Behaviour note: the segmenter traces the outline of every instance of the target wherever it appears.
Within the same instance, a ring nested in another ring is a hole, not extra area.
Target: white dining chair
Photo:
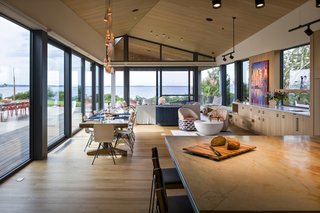
[[[113,160],[113,163],[116,164],[115,161],[116,154],[113,146],[112,143],[114,139],[114,126],[110,124],[94,124],[94,141],[98,143],[99,143],[96,153],[92,162],[92,166],[93,165],[95,160],[99,154],[100,148],[105,149],[111,156]]]

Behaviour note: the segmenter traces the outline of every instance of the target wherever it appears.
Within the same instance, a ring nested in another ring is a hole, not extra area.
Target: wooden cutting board
[[[241,144],[239,149],[237,150],[227,150],[225,146],[215,146],[214,149],[220,152],[222,156],[217,156],[209,147],[209,143],[202,143],[204,144],[200,144],[193,146],[183,148],[183,150],[187,151],[189,153],[198,155],[202,156],[215,160],[219,161],[227,158],[231,157],[248,152],[255,149],[257,147],[244,144]]]

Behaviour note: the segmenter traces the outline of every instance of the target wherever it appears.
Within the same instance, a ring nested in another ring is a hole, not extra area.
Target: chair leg
[[[110,148],[109,146],[110,152],[113,160],[114,166],[116,164],[115,161],[115,157],[114,159],[115,153],[115,152],[112,146],[112,143],[109,144]]]
[[[90,134],[90,136],[85,147],[84,151],[84,153],[89,145],[90,147],[90,145],[92,141],[92,134]]]
[[[96,153],[92,162],[92,164],[93,166],[94,162],[98,155],[101,144],[100,142],[99,145],[96,151]]]
[[[118,139],[119,140],[121,135],[119,134],[117,134],[116,142],[115,143],[114,147],[116,147],[118,143]]]
[[[154,202],[155,196],[154,198],[155,194],[154,185],[154,180],[155,182],[154,176],[153,176],[151,184],[150,196],[149,205],[149,211],[147,212],[152,213],[154,212]]]

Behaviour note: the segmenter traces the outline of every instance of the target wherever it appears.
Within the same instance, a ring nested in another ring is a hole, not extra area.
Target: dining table
[[[257,147],[252,151],[248,152],[218,161],[197,155],[192,154],[182,149],[184,148],[201,144],[210,144],[212,137],[206,136],[169,136],[165,137],[165,143],[173,160],[188,196],[195,212],[240,211],[320,211],[320,137],[304,136],[281,136],[277,137],[265,136],[227,136],[236,140],[243,144]]]
[[[82,128],[94,128],[94,125],[97,124],[101,124],[108,125],[116,130],[116,129],[120,128],[121,129],[127,127],[129,121],[124,119],[116,119],[104,120],[90,119],[79,123],[79,127]],[[115,151],[123,156],[127,156],[127,151],[125,150],[114,147],[114,149]],[[100,155],[103,155],[108,154],[106,149],[101,149],[99,152]],[[96,153],[96,150],[89,150],[87,153],[87,155],[93,155],[93,157]]]

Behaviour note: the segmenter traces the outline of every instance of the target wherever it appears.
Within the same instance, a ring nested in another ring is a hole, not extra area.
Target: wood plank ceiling
[[[280,18],[307,1],[308,0],[266,0],[266,7],[256,10],[254,0],[222,0],[222,7],[219,9],[213,9],[211,5],[211,0],[111,0],[111,5],[113,13],[113,31],[116,36],[127,34],[133,36],[176,47],[209,55],[213,52],[218,55],[232,47],[232,17],[236,16],[235,33],[235,43],[237,44]],[[105,27],[103,19],[105,8],[108,4],[109,0],[60,0],[70,8],[93,28],[103,36],[105,33]],[[212,22],[206,21],[206,18],[213,18]],[[135,9],[140,9],[136,12],[131,11]]]

